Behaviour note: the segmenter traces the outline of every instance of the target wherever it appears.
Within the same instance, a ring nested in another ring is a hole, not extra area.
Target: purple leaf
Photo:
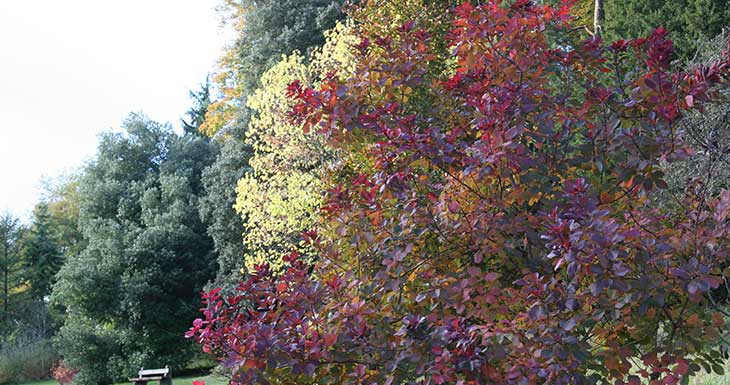
[[[539,303],[536,303],[529,309],[528,314],[530,320],[538,320],[542,319],[546,317],[546,310],[545,306]]]
[[[563,330],[567,331],[571,331],[577,324],[577,323],[574,318],[572,318],[568,320],[560,323]]]

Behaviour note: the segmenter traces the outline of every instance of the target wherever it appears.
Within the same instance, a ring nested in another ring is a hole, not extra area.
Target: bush
[[[0,384],[7,384],[27,380],[33,380],[44,379],[50,377],[51,370],[58,359],[56,352],[52,347],[49,341],[45,339],[31,342],[20,340],[12,344],[5,345],[0,348]]]
[[[726,327],[714,293],[730,274],[722,274],[730,252],[730,190],[714,193],[705,188],[709,172],[694,175],[674,209],[655,201],[656,191],[670,188],[662,165],[693,158],[680,120],[708,102],[718,100],[716,88],[730,84],[730,54],[724,53],[717,62],[689,72],[671,72],[672,44],[661,27],[645,38],[603,46],[599,38],[579,42],[567,24],[570,9],[545,6],[547,2],[490,0],[475,6],[467,2],[455,9],[451,33],[440,42],[419,23],[407,22],[390,35],[359,33],[355,73],[343,80],[328,75],[316,89],[292,82],[287,93],[302,102],[294,106],[292,116],[307,130],[322,131],[331,146],[351,155],[351,168],[329,180],[320,227],[303,235],[320,253],[311,267],[294,252],[282,259],[289,265],[282,275],[263,264],[241,282],[234,296],[222,296],[218,288],[204,295],[204,318],[196,319],[189,333],[235,371],[234,383],[422,384],[679,384],[703,369],[723,372],[721,353],[713,344]],[[433,71],[442,67],[430,45],[450,45],[456,58],[453,71]],[[375,1],[365,3],[364,12],[379,12]]]
[[[15,357],[8,357],[3,353],[0,357],[0,384],[8,384],[16,382],[19,375],[19,368],[18,361],[13,359]]]
[[[101,384],[114,382],[109,374],[107,363],[112,361],[112,357],[119,356],[121,347],[117,344],[111,331],[95,326],[85,319],[72,315],[67,318],[64,325],[54,339],[56,346],[64,357],[65,363],[81,370],[74,381],[83,384]]]
[[[63,360],[59,360],[58,365],[54,367],[52,372],[52,376],[58,383],[62,385],[66,385],[72,383],[75,377],[79,370],[66,366]]]

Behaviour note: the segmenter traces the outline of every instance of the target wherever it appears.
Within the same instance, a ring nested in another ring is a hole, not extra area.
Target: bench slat
[[[129,378],[129,381],[134,383],[136,385],[139,383],[146,383],[152,381],[158,381],[162,385],[163,381],[168,385],[167,383],[171,381],[171,375],[169,367],[166,367],[161,369],[148,369],[140,368],[137,378]]]
[[[165,375],[169,373],[169,369],[152,369],[150,370],[141,370],[139,371],[139,375],[140,377],[150,375],[157,375],[161,374]]]

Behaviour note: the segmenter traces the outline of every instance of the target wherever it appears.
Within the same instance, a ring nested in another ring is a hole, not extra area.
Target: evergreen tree
[[[32,225],[23,246],[23,278],[30,289],[30,296],[36,300],[41,300],[48,295],[56,273],[60,268],[63,261],[61,249],[55,237],[52,219],[50,215],[48,205],[44,203],[40,203],[34,208]]]
[[[199,128],[205,119],[206,114],[211,101],[210,96],[210,81],[208,77],[206,77],[205,81],[197,92],[189,91],[189,97],[193,100],[193,104],[186,112],[187,119],[184,118],[180,120],[185,133],[194,134],[200,134]]]
[[[213,162],[215,151],[209,140],[194,134],[176,135],[169,127],[160,125],[140,115],[132,115],[123,125],[125,132],[102,134],[96,158],[85,169],[79,184],[81,201],[79,226],[87,243],[79,255],[71,256],[59,273],[52,300],[66,307],[66,321],[57,338],[57,344],[68,363],[79,370],[78,384],[100,384],[122,379],[142,366],[170,365],[174,368],[184,367],[192,352],[190,345],[182,336],[197,307],[195,299],[204,284],[215,275],[215,259],[212,241],[200,219],[198,203],[204,192],[201,180],[202,170]]]
[[[202,220],[206,223],[208,234],[213,238],[218,258],[218,281],[221,283],[231,278],[239,275],[239,271],[243,266],[243,257],[245,253],[242,234],[244,227],[244,221],[235,211],[233,207],[236,201],[236,192],[235,188],[237,181],[249,171],[248,160],[250,156],[250,147],[241,139],[230,138],[219,144],[220,152],[213,164],[204,170],[202,178],[206,191],[200,202],[200,212]]]
[[[672,1],[658,0],[624,0],[605,2],[606,11],[605,34],[608,40],[635,38],[646,36],[654,29],[661,26],[668,30],[676,50],[676,58],[687,60],[693,58],[697,50],[701,48],[701,43],[719,34],[724,27],[730,26],[730,9],[726,0],[676,0]]]
[[[0,286],[2,297],[2,303],[0,324],[2,332],[0,336],[4,336],[10,332],[9,324],[12,316],[13,304],[11,301],[12,290],[19,284],[18,273],[21,267],[20,260],[20,248],[24,230],[18,219],[9,213],[3,213],[0,217]]]

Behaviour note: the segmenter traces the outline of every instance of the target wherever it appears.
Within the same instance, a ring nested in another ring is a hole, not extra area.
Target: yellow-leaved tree
[[[244,244],[247,250],[246,264],[249,268],[258,263],[269,262],[275,268],[281,267],[280,256],[295,247],[305,254],[307,249],[299,242],[301,232],[311,229],[316,225],[321,204],[323,186],[322,175],[336,167],[341,155],[325,147],[323,138],[315,132],[304,132],[301,127],[290,122],[289,113],[295,101],[286,95],[288,85],[296,80],[312,85],[316,84],[329,73],[336,71],[343,77],[352,72],[353,62],[351,50],[355,42],[351,25],[340,24],[326,33],[326,43],[312,53],[310,63],[306,63],[306,58],[298,52],[282,56],[282,60],[264,73],[260,80],[261,85],[248,99],[247,105],[254,112],[246,134],[246,142],[253,150],[253,155],[249,162],[252,171],[239,180],[235,208],[244,219]]]
[[[282,256],[293,248],[306,255],[310,253],[301,241],[301,233],[318,227],[324,192],[344,175],[352,175],[370,171],[374,164],[368,154],[371,150],[369,139],[358,140],[359,146],[350,144],[347,149],[335,149],[324,145],[326,138],[315,132],[304,132],[301,126],[292,124],[289,114],[294,104],[292,98],[286,95],[288,86],[295,81],[301,82],[303,86],[316,87],[329,76],[344,80],[355,75],[358,70],[353,52],[361,42],[359,36],[390,36],[408,20],[417,20],[435,35],[444,35],[448,29],[450,15],[438,12],[445,4],[456,3],[450,0],[370,0],[349,8],[349,20],[324,33],[325,42],[321,47],[313,49],[307,57],[297,52],[282,56],[282,60],[263,74],[259,81],[260,87],[247,98],[247,106],[253,113],[246,135],[246,144],[252,148],[253,154],[249,162],[251,169],[238,183],[235,208],[244,220],[245,265],[247,269],[266,261],[277,271],[283,267]],[[442,39],[434,39],[432,48],[441,58],[431,62],[433,72],[451,71],[452,61]],[[382,84],[385,88],[404,93],[402,101],[406,101],[415,91],[392,84]],[[430,100],[419,100],[419,95],[414,94],[411,103],[430,103]],[[370,75],[374,80],[380,75],[373,70]],[[386,91],[378,90],[372,94],[377,95]],[[337,232],[336,228],[322,231]]]

